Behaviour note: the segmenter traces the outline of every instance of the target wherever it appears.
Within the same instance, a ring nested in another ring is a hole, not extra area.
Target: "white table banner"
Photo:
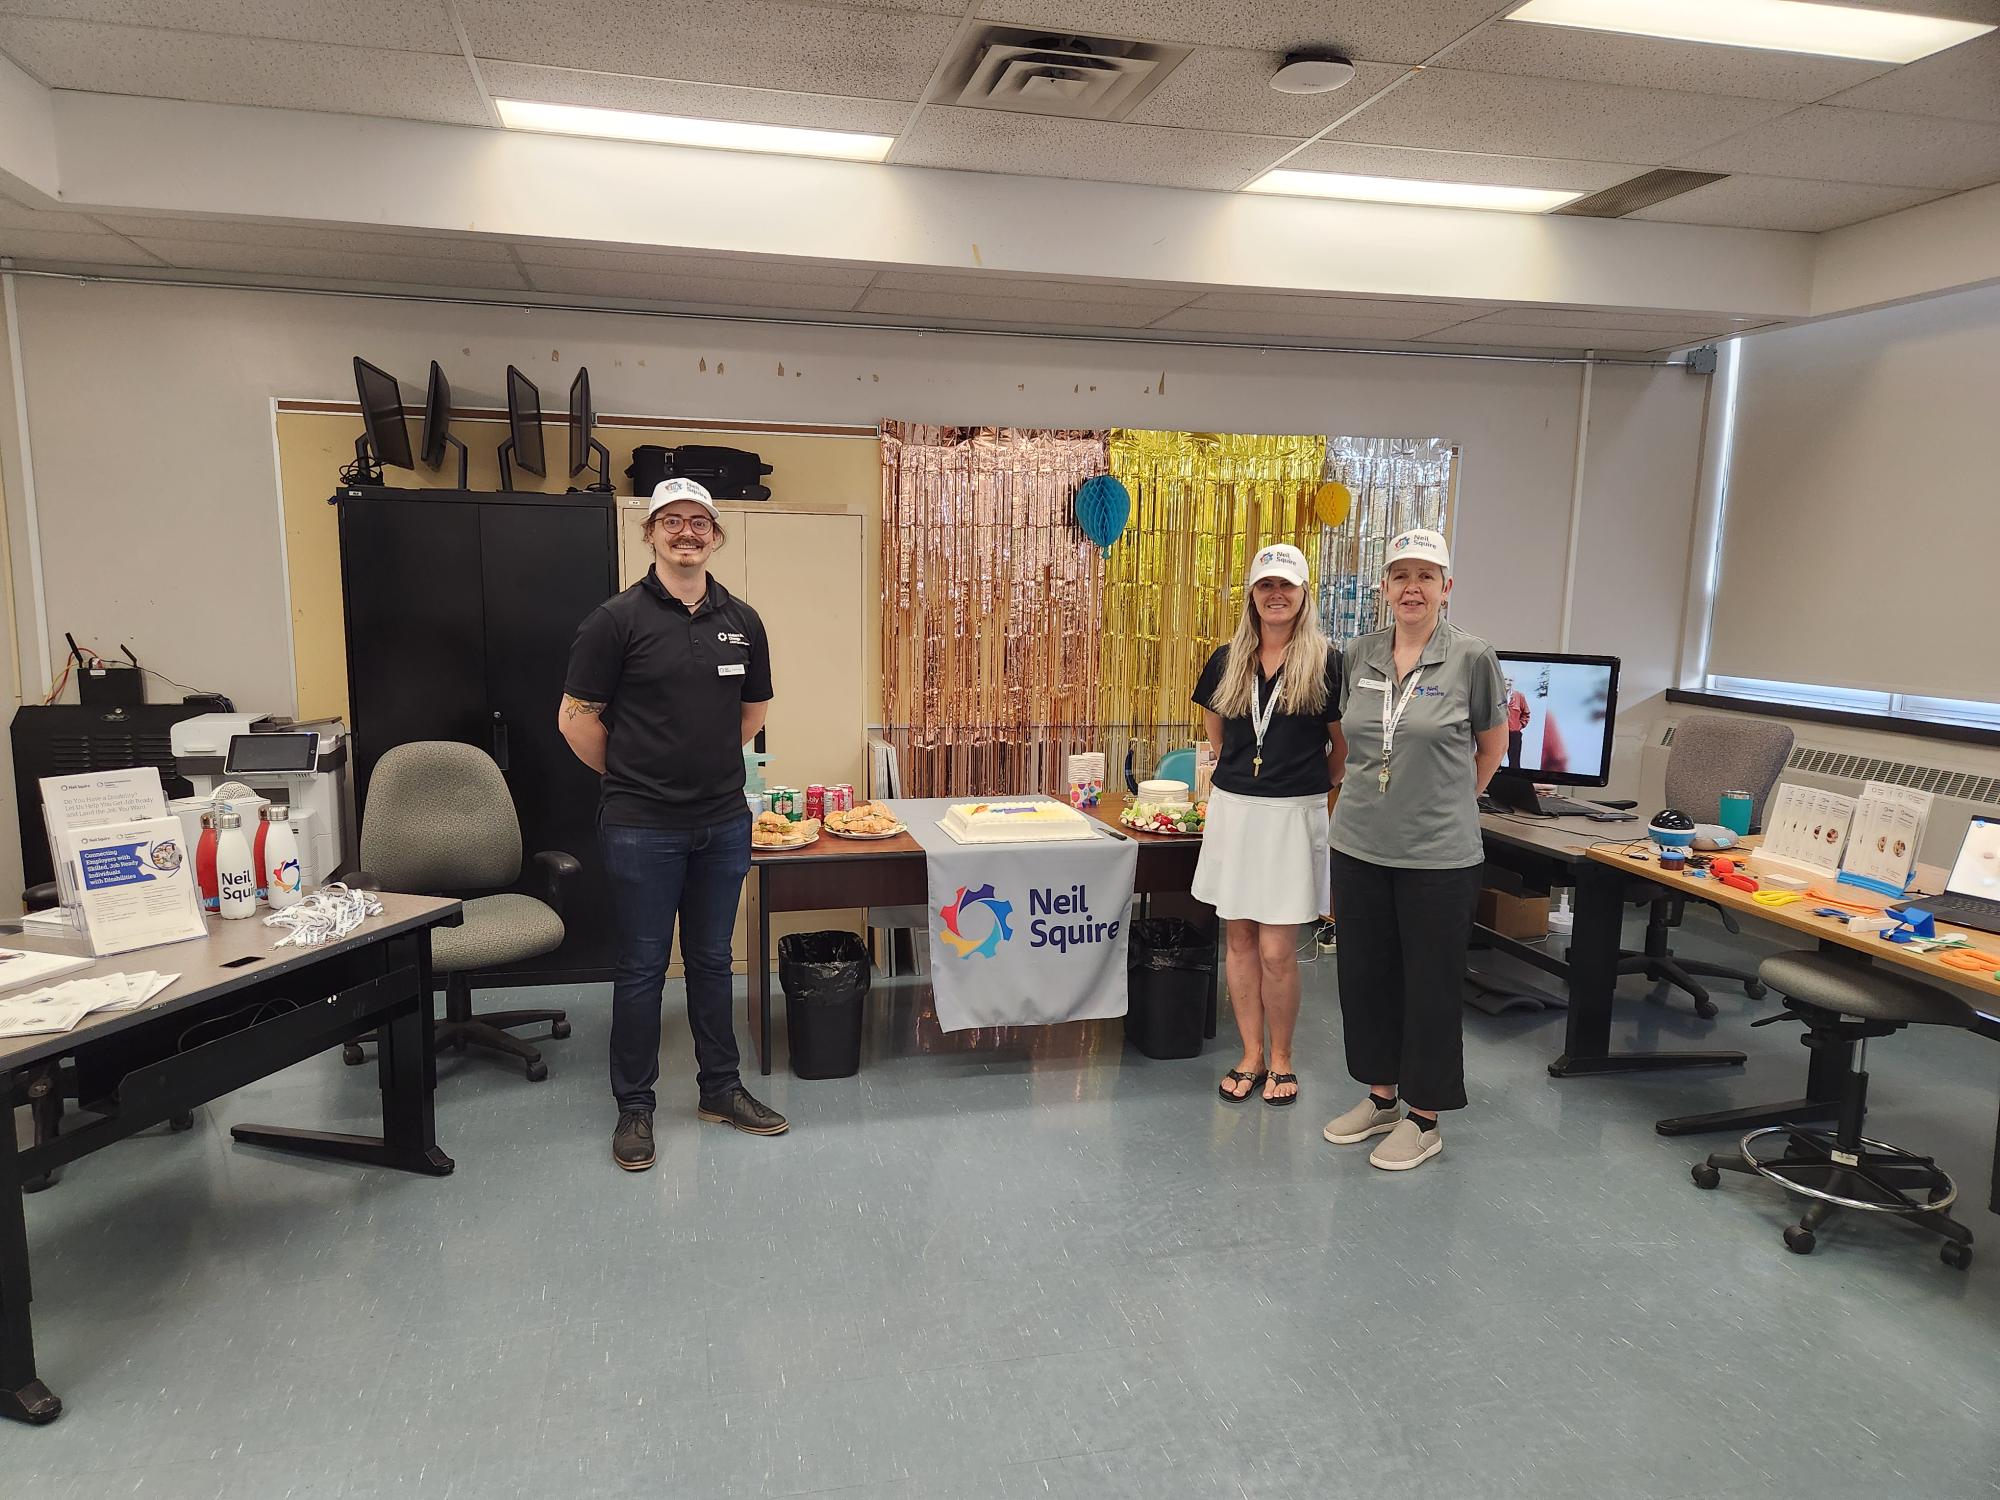
[[[945,1032],[992,1026],[1040,1025],[1123,1016],[1127,1009],[1127,946],[1137,858],[1136,844],[1096,825],[1098,837],[1085,841],[962,845],[937,825],[955,799],[897,799],[888,804],[926,853],[931,975],[939,1023]]]

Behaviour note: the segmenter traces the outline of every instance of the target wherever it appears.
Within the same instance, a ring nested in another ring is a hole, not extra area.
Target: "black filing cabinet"
[[[512,979],[607,979],[615,956],[611,898],[596,848],[597,776],[577,761],[558,731],[557,719],[569,649],[582,618],[617,589],[616,497],[599,494],[541,495],[356,488],[337,493],[357,805],[365,826],[368,784],[375,764],[393,746],[417,740],[455,740],[488,749],[507,775],[522,828],[525,859],[542,850],[568,851],[584,865],[566,893],[567,940],[558,952],[520,964]]]

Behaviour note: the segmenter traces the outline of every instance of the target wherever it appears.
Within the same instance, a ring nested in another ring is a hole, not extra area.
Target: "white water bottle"
[[[274,910],[281,910],[297,903],[302,897],[302,868],[295,835],[289,819],[289,807],[282,804],[269,804],[262,811],[263,825],[258,842],[260,866],[257,872],[258,883],[266,889],[268,902]]]
[[[216,857],[218,913],[224,919],[250,918],[256,914],[257,906],[255,866],[249,842],[243,835],[240,815],[231,810],[216,813],[217,836]]]

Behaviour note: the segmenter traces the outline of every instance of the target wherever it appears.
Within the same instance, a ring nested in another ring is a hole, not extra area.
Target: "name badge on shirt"
[[[746,664],[738,663],[727,663],[718,665],[718,676],[743,676],[746,672]]]
[[[1387,691],[1388,683],[1382,679],[1371,679],[1363,677],[1356,680],[1355,684],[1356,688],[1380,691]]]

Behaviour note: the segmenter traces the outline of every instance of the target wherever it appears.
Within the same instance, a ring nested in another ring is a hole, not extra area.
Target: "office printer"
[[[188,828],[190,849],[199,838],[199,815],[222,802],[243,816],[246,836],[254,835],[256,820],[266,802],[288,805],[308,888],[325,883],[344,868],[358,848],[349,776],[348,734],[342,721],[331,719],[299,724],[260,714],[212,713],[185,719],[172,727],[172,748],[178,772],[193,786],[193,795],[169,804]]]

